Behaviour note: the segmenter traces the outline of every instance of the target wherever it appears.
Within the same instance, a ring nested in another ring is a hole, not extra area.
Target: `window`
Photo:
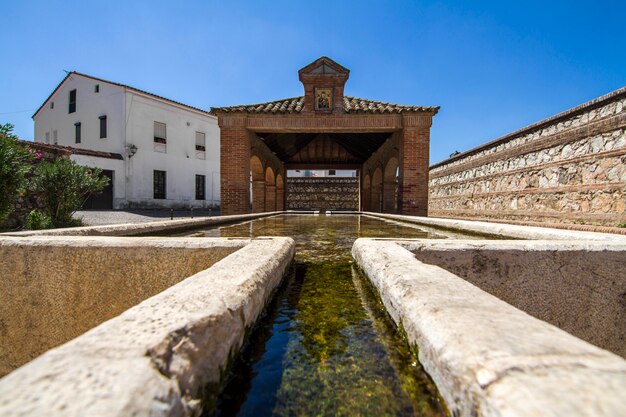
[[[54,109],[54,102],[51,102],[50,105],[50,109]]]
[[[198,200],[205,200],[205,175],[196,175],[195,178],[196,178],[196,182],[195,199]]]
[[[76,110],[76,89],[69,91],[69,109],[68,113],[74,113]]]
[[[53,140],[54,144],[58,144],[58,135],[57,130],[54,130],[53,133]]]
[[[166,124],[164,123],[156,122],[155,120],[154,125],[154,142],[157,143],[165,144],[167,143],[166,134]]]
[[[206,150],[205,145],[205,133],[200,132],[196,132],[196,136],[195,141],[196,141],[195,146],[196,151],[202,151],[204,152]]]
[[[45,143],[48,144],[50,143],[50,132],[45,132]]]
[[[154,170],[153,183],[154,199],[166,199],[166,171]]]
[[[96,84],[94,88],[94,92],[97,93],[99,93],[100,92],[99,85],[100,84]]]
[[[81,124],[82,123],[79,122],[75,123],[75,143],[81,143]]]
[[[336,171],[334,170],[329,170],[328,173],[329,176],[334,176],[336,175]]]
[[[100,138],[106,138],[107,136],[107,116],[105,115],[99,117],[100,125]]]

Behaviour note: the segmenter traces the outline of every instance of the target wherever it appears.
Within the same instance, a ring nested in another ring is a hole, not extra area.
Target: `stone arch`
[[[374,212],[382,212],[382,191],[383,179],[382,170],[380,166],[378,166],[372,175],[371,183],[370,210]]]
[[[270,166],[267,166],[265,173],[265,211],[276,211],[276,185],[274,169]]]
[[[283,176],[280,172],[276,177],[276,210],[280,211],[284,211],[285,196],[284,181]]]
[[[362,189],[362,195],[361,199],[362,205],[362,211],[370,211],[371,199],[370,201],[371,189],[371,183],[370,174],[367,172],[363,178]]]
[[[250,197],[252,212],[256,213],[265,211],[265,175],[262,161],[258,156],[254,155],[250,157],[250,179],[251,183],[250,188],[251,195]]]
[[[394,156],[388,160],[384,170],[383,187],[383,212],[388,213],[397,213],[398,203],[398,172],[399,166],[398,159]]]

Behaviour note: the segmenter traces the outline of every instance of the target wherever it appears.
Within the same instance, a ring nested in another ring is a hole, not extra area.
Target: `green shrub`
[[[626,222],[623,222],[619,224],[618,223],[617,227],[622,228],[626,228]]]
[[[15,203],[20,194],[26,190],[27,181],[26,176],[32,167],[31,163],[33,156],[29,150],[29,148],[17,142],[17,137],[12,133],[14,125],[8,124],[0,125],[0,222],[5,221],[15,208]]]
[[[101,175],[101,169],[82,166],[68,159],[58,159],[51,162],[44,161],[37,165],[34,176],[31,181],[31,188],[38,196],[43,204],[42,214],[50,220],[50,227],[67,227],[80,225],[81,221],[72,218],[73,213],[80,208],[89,196],[99,194],[109,182],[108,178]]]
[[[44,214],[37,210],[33,210],[27,215],[25,227],[32,230],[44,229],[52,227],[52,223],[50,218]]]

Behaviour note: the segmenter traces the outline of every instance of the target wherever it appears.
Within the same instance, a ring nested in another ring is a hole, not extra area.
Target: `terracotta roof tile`
[[[97,81],[106,83],[117,86],[162,100],[193,110],[209,115],[211,114],[206,110],[192,106],[151,93],[147,91],[123,84],[107,80],[82,73],[76,71],[72,71],[67,74],[65,78],[61,81],[53,91],[32,116],[33,119],[64,83],[68,79],[73,75],[85,77]]]
[[[416,112],[438,112],[439,106],[417,106],[401,105],[384,102],[380,102],[366,99],[344,96],[343,103],[344,110],[348,113],[393,113]],[[246,105],[240,105],[224,107],[212,107],[210,112],[214,114],[219,112],[232,113],[300,113],[304,105],[304,96],[296,97],[256,104]]]

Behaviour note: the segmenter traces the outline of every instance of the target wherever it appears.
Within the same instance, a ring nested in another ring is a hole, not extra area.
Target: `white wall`
[[[70,156],[70,159],[78,163],[78,164],[90,167],[97,167],[105,170],[109,170],[113,171],[113,208],[116,209],[124,208],[126,205],[126,186],[125,161],[121,160],[96,157],[92,156],[75,154]]]
[[[45,133],[49,132],[49,143],[53,144],[53,130],[58,131],[58,145],[122,154],[124,161],[75,154],[70,158],[81,164],[114,171],[114,208],[192,207],[205,207],[220,205],[220,160],[219,129],[215,117],[199,111],[126,88],[73,73],[44,106],[34,118],[36,142],[45,142]],[[166,199],[153,199],[153,170],[167,171]],[[155,151],[153,126],[155,121],[167,124],[167,149],[165,153]],[[195,147],[195,131],[205,133],[206,141],[205,159],[198,159]],[[195,200],[195,175],[205,175],[205,201]],[[77,89],[76,112],[68,113],[69,91]],[[100,139],[99,119],[103,115],[107,115],[107,139]],[[81,122],[81,144],[75,143],[75,122]],[[127,147],[130,143],[137,147],[137,152],[132,158],[128,157]],[[95,84],[99,85],[99,93],[94,92]],[[54,108],[50,108],[50,102],[54,102]]]
[[[35,142],[45,142],[45,132],[49,132],[50,141],[52,145],[54,129],[58,132],[58,145],[124,154],[124,88],[122,87],[98,81],[74,73],[68,79],[34,118],[35,124]],[[69,99],[69,92],[75,88],[77,92],[76,109],[75,113],[68,113]],[[100,123],[99,116],[107,115],[107,138],[100,140]],[[75,122],[81,122],[81,144],[75,143]],[[93,92],[95,85],[99,85],[100,93]],[[50,108],[50,102],[54,102],[54,108]]]
[[[127,185],[127,198],[131,206],[140,207],[160,206],[169,207],[206,207],[219,204],[220,194],[219,186],[220,160],[219,128],[215,117],[180,106],[173,105],[133,91],[129,89],[126,94],[126,109],[127,117],[126,139],[128,144],[134,144],[137,148],[137,152],[128,162],[129,181]],[[166,200],[153,200],[153,170],[162,170],[167,172],[166,185]],[[156,152],[154,140],[154,121],[167,124],[167,144],[165,153]],[[206,176],[206,201],[195,200],[195,174]],[[195,148],[195,135],[196,131],[205,133],[206,141],[205,159],[197,159]]]

